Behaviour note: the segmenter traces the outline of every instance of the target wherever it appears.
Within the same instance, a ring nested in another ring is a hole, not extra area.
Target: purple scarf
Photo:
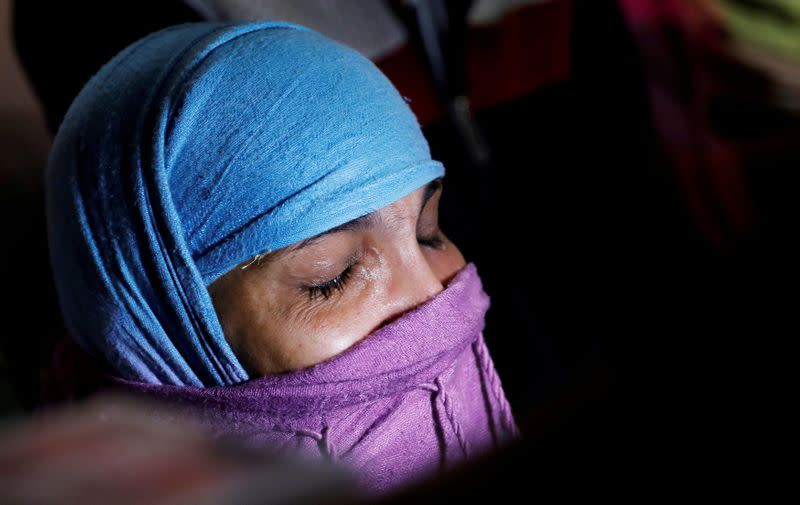
[[[378,493],[389,491],[502,445],[519,434],[483,337],[484,317],[490,303],[474,264],[469,262],[438,295],[378,329],[346,351],[322,363],[297,371],[266,376],[237,385],[205,388],[152,385],[113,378],[113,383],[124,390],[146,394],[190,411],[218,435],[235,435],[252,443],[338,461],[354,469],[364,491]]]

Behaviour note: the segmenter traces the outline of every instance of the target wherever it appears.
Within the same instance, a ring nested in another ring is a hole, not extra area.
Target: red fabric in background
[[[546,84],[566,80],[570,73],[570,40],[572,0],[554,0],[549,2],[522,7],[507,14],[498,23],[484,27],[469,27],[466,44],[467,76],[470,102],[474,110],[480,110],[516,99]],[[423,125],[439,120],[443,112],[424,61],[407,45],[376,63],[402,94],[410,100],[410,106]]]
[[[667,157],[667,161],[693,220],[702,235],[711,242],[721,246],[749,232],[753,226],[752,201],[743,164],[743,154],[735,142],[727,139],[713,128],[710,118],[711,101],[721,92],[726,77],[717,73],[713,61],[721,56],[725,42],[725,35],[710,2],[688,2],[681,0],[619,0],[619,4],[638,46],[647,77],[653,123]]]

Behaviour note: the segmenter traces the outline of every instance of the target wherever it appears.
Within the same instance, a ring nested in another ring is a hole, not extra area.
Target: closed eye
[[[333,279],[324,282],[320,284],[307,286],[304,288],[308,294],[311,301],[321,296],[325,299],[329,299],[334,292],[335,291],[341,292],[343,291],[348,280],[350,279],[354,265],[352,263]]]
[[[444,241],[441,235],[437,233],[428,237],[417,237],[418,244],[435,249],[441,249],[444,244]]]

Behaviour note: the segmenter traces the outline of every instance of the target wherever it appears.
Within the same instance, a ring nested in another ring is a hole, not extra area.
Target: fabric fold
[[[270,375],[233,386],[202,388],[151,385],[109,376],[109,383],[117,389],[155,399],[191,414],[219,436],[237,436],[256,444],[276,447],[299,446],[299,453],[341,461],[354,468],[367,490],[388,491],[504,445],[519,434],[483,337],[484,319],[490,303],[474,263],[468,263],[438,295],[381,327],[344,352],[312,367],[286,373]]]

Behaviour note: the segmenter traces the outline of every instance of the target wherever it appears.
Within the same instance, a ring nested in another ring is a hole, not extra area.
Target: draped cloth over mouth
[[[188,412],[218,436],[234,436],[259,446],[333,460],[353,468],[364,492],[384,494],[499,448],[520,435],[483,337],[485,316],[490,300],[481,283],[475,264],[471,262],[454,277],[445,289],[423,304],[381,327],[343,353],[306,369],[261,377],[239,385],[204,388],[155,385],[108,377],[112,387],[162,401],[183,413]],[[173,413],[168,409],[153,409],[169,420]]]
[[[71,106],[55,138],[46,173],[48,236],[56,285],[68,332],[85,351],[109,364],[122,378],[153,384],[200,387],[233,385],[250,379],[224,337],[206,287],[225,272],[256,255],[288,246],[392,203],[445,173],[442,164],[433,160],[414,114],[392,85],[369,60],[311,30],[292,24],[268,21],[251,23],[187,23],[156,32],[127,47],[93,76]]]

